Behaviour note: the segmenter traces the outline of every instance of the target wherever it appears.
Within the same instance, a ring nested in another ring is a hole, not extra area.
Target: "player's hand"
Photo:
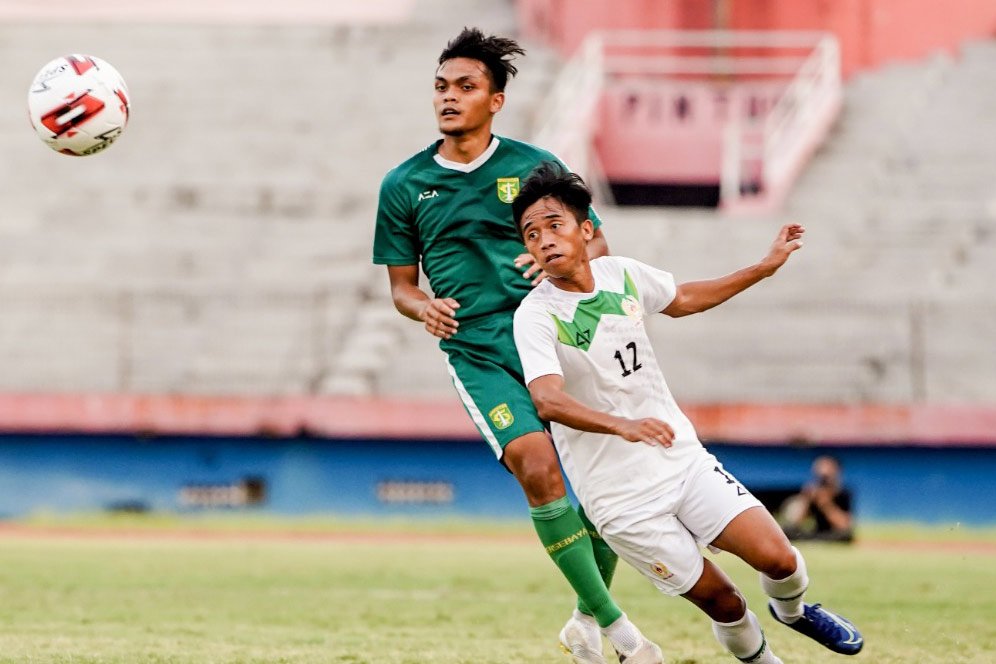
[[[460,308],[459,302],[452,298],[439,298],[428,300],[419,317],[425,324],[425,329],[434,336],[444,339],[450,339],[457,331],[459,324],[455,319],[456,310]]]
[[[675,432],[666,422],[653,418],[644,418],[632,420],[622,420],[617,433],[627,441],[637,443],[642,443],[652,446],[672,447]]]
[[[791,254],[804,245],[801,239],[806,229],[800,224],[794,222],[783,226],[780,230],[766,257],[762,260],[762,264],[772,274],[785,264]]]
[[[532,255],[528,253],[523,253],[518,256],[514,262],[515,267],[521,269],[528,266],[528,269],[523,271],[523,277],[527,279],[531,279],[531,285],[536,286],[548,276],[541,268]]]

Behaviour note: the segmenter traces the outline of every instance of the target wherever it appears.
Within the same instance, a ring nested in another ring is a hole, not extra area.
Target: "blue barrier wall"
[[[0,516],[20,516],[40,509],[59,512],[100,510],[125,505],[168,511],[188,509],[179,498],[185,486],[232,486],[247,477],[263,478],[267,496],[261,506],[245,508],[280,514],[403,515],[477,515],[524,518],[527,506],[514,479],[496,462],[487,445],[473,441],[409,441],[176,437],[137,438],[128,436],[40,436],[0,435]],[[842,461],[846,482],[855,494],[855,510],[859,519],[996,524],[996,448],[864,447],[804,448],[712,444],[708,447],[748,488],[777,489],[799,486],[807,480],[813,457],[829,452]]]

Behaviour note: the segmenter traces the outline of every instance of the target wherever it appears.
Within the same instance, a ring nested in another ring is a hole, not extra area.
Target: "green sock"
[[[596,528],[587,517],[580,504],[577,509],[578,514],[590,537],[595,561],[606,588],[610,588],[618,562],[618,556],[607,544],[597,532]],[[593,614],[579,595],[577,607],[580,612],[589,615]]]
[[[607,627],[623,614],[611,597],[596,564],[591,542],[586,528],[566,497],[541,506],[530,508],[534,526],[546,550],[586,607],[601,627]]]

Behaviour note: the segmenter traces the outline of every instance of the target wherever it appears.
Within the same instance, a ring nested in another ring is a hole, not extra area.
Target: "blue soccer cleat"
[[[819,604],[804,604],[804,611],[803,616],[794,622],[788,623],[781,620],[775,612],[773,607],[769,602],[769,611],[777,621],[814,640],[832,651],[846,655],[855,655],[862,649],[864,641],[862,636],[855,626],[848,620],[825,609]]]

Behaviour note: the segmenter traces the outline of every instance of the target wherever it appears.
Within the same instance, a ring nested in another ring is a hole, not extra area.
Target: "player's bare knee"
[[[747,606],[746,602],[739,590],[732,586],[728,586],[713,594],[704,602],[700,606],[709,617],[718,622],[725,623],[735,622],[744,616]]]
[[[515,459],[509,459],[508,465],[532,505],[541,505],[562,498],[567,494],[556,457],[552,456],[537,448],[521,448],[517,452]]]
[[[722,595],[718,603],[717,612],[721,615],[720,622],[734,622],[740,620],[744,615],[747,608],[747,604],[745,599],[737,589],[733,589],[732,592],[727,592]]]
[[[775,579],[783,579],[793,574],[796,570],[798,565],[795,553],[791,546],[780,546],[767,553],[760,571],[770,578]]]
[[[566,494],[559,466],[555,463],[549,463],[545,458],[533,458],[531,459],[522,459],[513,472],[523,489],[531,504],[535,505],[544,504],[560,498]]]
[[[745,600],[736,586],[710,562],[706,561],[702,576],[689,592],[684,594],[685,598],[691,601],[711,618],[719,622],[734,622],[738,620],[745,614],[747,605]]]

